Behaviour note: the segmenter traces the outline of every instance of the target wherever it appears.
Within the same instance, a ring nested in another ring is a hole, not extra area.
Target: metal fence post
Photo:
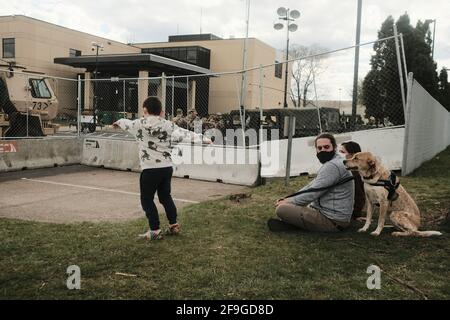
[[[286,169],[285,184],[286,188],[289,184],[290,174],[291,163],[292,147],[292,142],[293,136],[292,131],[293,128],[295,117],[291,115],[289,116],[288,127],[288,141],[287,152]]]
[[[172,84],[171,101],[171,115],[170,120],[172,120],[174,116],[174,95],[175,95],[174,91],[175,81],[174,82],[175,78],[176,77],[172,76]]]
[[[313,76],[313,80],[315,96],[316,107],[318,115],[318,122],[319,126],[320,134],[323,133],[323,130],[321,122],[321,115],[319,106],[318,101],[317,91],[316,87],[315,74],[313,70],[312,74]]]
[[[126,116],[126,80],[123,80],[123,106],[124,118],[128,118]]]
[[[406,102],[404,84],[403,72],[403,68],[401,60],[400,49],[399,41],[399,37],[396,24],[394,23],[393,27],[394,29],[395,43],[397,59],[399,73],[400,83],[401,92],[403,107],[405,115],[406,113]]]
[[[258,149],[260,149],[260,145],[263,141],[263,120],[264,122],[263,115],[263,80],[264,76],[263,72],[263,68],[262,64],[260,64],[259,71],[259,103],[260,119],[259,138]]]
[[[408,73],[406,60],[405,51],[404,40],[403,35],[404,34],[400,33],[400,41],[402,56],[403,63],[405,75],[406,76],[410,75]],[[406,78],[407,82],[407,90],[409,90],[409,80],[407,79]]]
[[[186,80],[186,112],[188,116],[189,110],[189,99],[190,101],[189,96],[189,78],[187,75]]]
[[[161,98],[162,108],[165,115],[166,117],[167,113],[166,105],[167,99],[167,79],[165,74],[163,71],[161,79]]]
[[[31,90],[26,90],[28,91],[26,105],[27,114],[26,123],[27,128],[26,129],[26,136],[28,139],[29,135],[29,118],[30,100],[31,100],[30,98]],[[26,85],[28,86],[30,85],[29,78],[30,77],[26,76]]]
[[[412,107],[412,91],[414,79],[413,77],[413,73],[412,72],[408,74],[408,89],[409,87],[408,93],[406,109],[405,116],[405,123],[404,144],[403,149],[402,170],[401,172],[403,176],[404,176],[408,174],[408,155],[409,141],[410,127]]]
[[[78,75],[78,81],[77,79],[78,84],[77,93],[77,137],[80,138],[81,134],[81,77],[82,76]]]

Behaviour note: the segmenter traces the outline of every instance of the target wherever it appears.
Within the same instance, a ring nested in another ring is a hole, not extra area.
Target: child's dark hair
[[[329,139],[332,145],[334,150],[336,150],[337,147],[336,140],[332,134],[327,133],[323,133],[316,137],[315,142],[315,147],[317,147],[317,140],[322,139]]]
[[[159,98],[155,96],[150,96],[145,100],[143,104],[143,108],[146,108],[149,114],[158,116],[160,115],[162,110],[162,106],[161,102]]]
[[[353,141],[346,141],[348,142],[344,142],[341,144],[349,154],[354,154],[360,152],[361,152],[361,148],[359,144]]]

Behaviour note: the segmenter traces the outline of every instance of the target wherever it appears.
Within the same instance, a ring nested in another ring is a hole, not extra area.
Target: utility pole
[[[246,124],[245,105],[247,85],[247,70],[246,72],[247,67],[248,45],[249,28],[250,10],[250,0],[246,0],[246,33],[244,41],[243,56],[243,71],[241,75],[241,80],[240,103],[240,113],[241,125],[243,136],[243,147],[247,146],[246,145],[245,140],[245,130]]]
[[[355,50],[354,74],[353,92],[352,105],[352,115],[350,124],[352,129],[356,128],[355,127],[357,108],[357,95],[358,83],[359,61],[360,42],[361,24],[362,1],[363,0],[358,0],[357,17],[356,37]]]

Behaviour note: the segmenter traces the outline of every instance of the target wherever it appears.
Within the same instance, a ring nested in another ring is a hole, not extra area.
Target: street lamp
[[[286,21],[287,36],[286,59],[285,81],[284,98],[284,108],[288,108],[287,99],[288,72],[289,48],[289,32],[294,32],[298,30],[298,25],[290,22],[300,17],[300,12],[297,10],[291,10],[288,8],[280,7],[277,11],[280,20]],[[284,24],[279,22],[274,25],[274,30],[281,30],[284,28]]]
[[[433,32],[432,49],[432,58],[434,61],[434,55],[435,39],[436,23],[436,19],[429,19],[425,20],[425,23],[429,23],[429,24],[433,23],[434,24],[433,28]]]
[[[95,51],[96,53],[95,67],[94,74],[94,94],[93,101],[94,99],[93,114],[94,118],[93,119],[94,123],[92,132],[95,131],[96,127],[97,117],[97,92],[96,88],[97,86],[96,82],[98,70],[98,59],[99,51],[103,51],[103,44],[95,42],[91,42],[92,47],[92,51]]]

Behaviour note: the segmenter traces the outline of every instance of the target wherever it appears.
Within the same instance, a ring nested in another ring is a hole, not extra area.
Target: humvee
[[[57,116],[58,108],[58,101],[48,79],[44,74],[35,72],[25,72],[24,67],[16,67],[14,64],[10,63],[7,70],[0,68],[0,137],[17,137],[44,136],[48,134],[53,134],[58,129],[58,125],[54,125],[50,122]]]

